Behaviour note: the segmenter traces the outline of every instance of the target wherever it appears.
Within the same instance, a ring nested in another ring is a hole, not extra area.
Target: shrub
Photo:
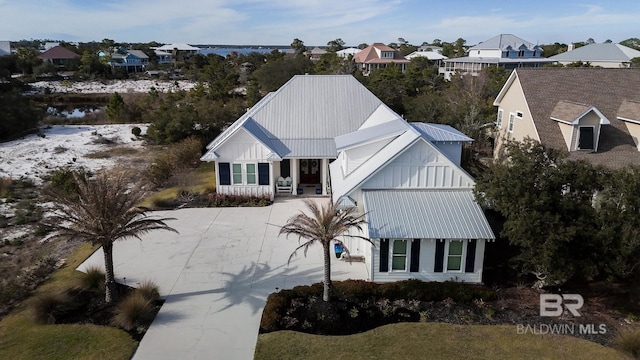
[[[288,302],[286,298],[283,296],[282,291],[277,293],[273,293],[268,296],[266,304],[263,310],[260,326],[260,332],[262,333],[275,331],[280,330],[280,323],[282,320],[282,315],[283,309],[287,306]]]
[[[194,137],[190,137],[172,145],[165,150],[155,156],[151,164],[145,169],[144,174],[145,178],[152,184],[159,187],[166,185],[173,176],[188,169],[196,167],[200,162],[202,146],[200,140]]]
[[[140,127],[134,126],[136,127],[133,127],[131,131],[133,135],[137,137],[141,135],[141,131]]]
[[[633,329],[631,330],[627,330],[619,333],[614,340],[615,346],[620,350],[632,356],[633,358],[638,359],[640,358],[640,329]]]
[[[222,194],[218,193],[211,193],[207,195],[207,207],[250,207],[267,206],[271,204],[271,201],[268,197],[264,196],[259,197],[243,195]]]
[[[64,293],[56,292],[44,293],[35,297],[31,305],[32,318],[36,323],[45,324],[55,324],[57,319],[64,311],[65,304],[68,300],[67,296]]]
[[[145,280],[137,287],[135,291],[141,295],[150,302],[154,302],[160,300],[159,286],[151,280]]]
[[[155,310],[150,301],[146,299],[143,295],[137,292],[133,292],[118,304],[115,310],[115,314],[112,320],[113,325],[124,329],[130,331],[152,320],[155,313]]]
[[[101,291],[104,289],[105,281],[105,273],[103,269],[97,266],[91,266],[86,269],[86,272],[82,273],[78,280],[80,288],[87,291]]]
[[[78,187],[74,179],[73,173],[77,173],[82,176],[85,172],[84,169],[73,170],[67,167],[59,169],[53,172],[49,179],[49,186],[52,190],[63,193],[68,195],[72,194],[77,193]]]

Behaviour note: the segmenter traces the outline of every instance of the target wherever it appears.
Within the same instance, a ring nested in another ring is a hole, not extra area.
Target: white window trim
[[[258,167],[258,163],[252,162],[235,162],[231,164],[231,181],[232,185],[237,186],[258,186],[259,180],[258,181],[259,174]],[[248,176],[247,167],[248,164],[254,164],[255,173],[254,171],[255,179],[255,183],[249,184],[247,180],[247,174]],[[234,173],[233,169],[234,165],[240,165],[241,169],[241,182],[237,183],[234,180]]]
[[[508,125],[507,129],[509,133],[513,133],[515,122],[515,114],[513,113],[509,113],[509,118]]]
[[[498,113],[496,121],[496,125],[498,129],[501,129],[502,127],[502,123],[504,111],[502,109],[498,109]]]
[[[411,247],[411,241],[408,239],[390,239],[389,264],[389,270],[392,272],[408,272],[410,268],[409,259],[410,261]],[[405,241],[407,245],[406,247],[405,262],[405,268],[401,270],[402,269],[393,269],[393,261],[394,255],[393,248],[396,241]]]
[[[466,258],[467,246],[468,240],[445,240],[445,246],[443,266],[443,272],[448,273],[446,272],[453,273],[465,273]],[[460,265],[460,270],[448,270],[449,246],[452,241],[462,241],[462,251]]]

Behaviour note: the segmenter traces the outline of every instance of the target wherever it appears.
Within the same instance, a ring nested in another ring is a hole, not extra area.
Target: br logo
[[[540,316],[553,317],[557,317],[562,315],[565,307],[573,316],[577,317],[581,316],[578,311],[584,304],[584,300],[582,296],[578,294],[540,294]]]

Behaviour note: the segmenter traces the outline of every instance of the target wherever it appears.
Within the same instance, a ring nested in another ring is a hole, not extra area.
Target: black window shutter
[[[389,264],[389,239],[381,239],[380,242],[380,252],[379,271],[382,272],[388,272]]]
[[[269,180],[269,164],[267,163],[258,163],[258,184],[261,185],[269,185],[270,181]]]
[[[445,244],[443,240],[436,240],[435,262],[434,263],[434,272],[443,272],[444,256]]]
[[[477,239],[473,239],[468,242],[467,247],[466,259],[465,266],[465,272],[474,272],[475,262],[476,249],[476,245]]]
[[[219,171],[220,185],[231,185],[230,167],[230,163],[219,163],[218,166]]]
[[[419,272],[419,266],[420,250],[421,240],[419,239],[413,239],[411,246],[410,270],[410,272]]]

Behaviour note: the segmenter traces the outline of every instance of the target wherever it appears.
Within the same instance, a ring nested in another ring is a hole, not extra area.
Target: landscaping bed
[[[331,302],[322,302],[322,284],[296,287],[290,290],[282,290],[269,296],[262,316],[260,332],[264,333],[285,330],[324,335],[346,335],[364,332],[384,325],[403,322],[436,322],[463,325],[512,325],[515,335],[519,326],[528,331],[544,331],[539,325],[561,325],[565,330],[574,326],[575,332],[567,334],[609,346],[616,334],[631,323],[625,314],[611,309],[615,306],[610,302],[613,298],[610,293],[606,296],[585,295],[585,305],[580,309],[581,317],[564,314],[559,317],[540,317],[539,290],[523,287],[518,287],[496,290],[484,286],[452,282],[432,283],[413,280],[379,284],[358,280],[349,280],[341,282],[333,282],[334,296]],[[580,324],[593,324],[595,332],[587,333],[578,331]],[[599,325],[604,325],[606,332],[602,333]]]

